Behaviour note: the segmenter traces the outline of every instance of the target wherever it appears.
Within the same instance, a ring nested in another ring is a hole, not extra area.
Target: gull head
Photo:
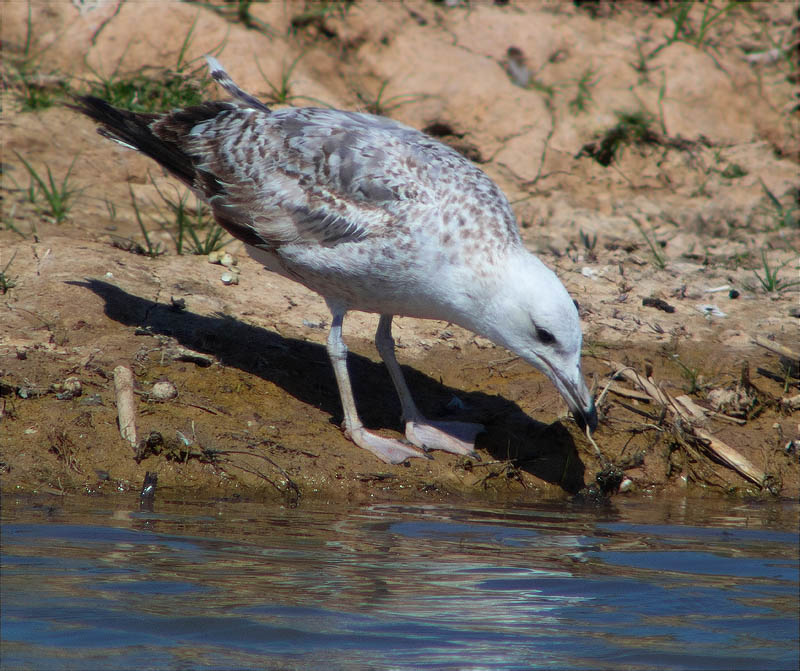
[[[580,427],[595,431],[598,421],[594,400],[585,382],[581,368],[582,333],[576,305],[557,276],[536,257],[525,250],[508,259],[503,274],[503,281],[497,285],[482,317],[481,329],[486,336],[518,355],[545,374],[554,384],[566,401]]]

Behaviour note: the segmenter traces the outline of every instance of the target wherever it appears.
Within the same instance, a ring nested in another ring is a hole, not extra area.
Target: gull
[[[78,96],[74,108],[97,122],[99,134],[152,158],[208,203],[218,224],[244,243],[249,254],[269,270],[303,284],[323,297],[333,317],[327,345],[343,408],[345,436],[387,463],[400,463],[434,449],[474,456],[475,436],[485,428],[478,423],[427,420],[416,407],[395,355],[391,328],[394,315],[441,320],[457,324],[512,351],[544,373],[562,394],[580,427],[594,430],[598,424],[595,404],[582,375],[580,361],[582,334],[576,305],[555,273],[525,248],[508,200],[485,173],[452,149],[417,130],[382,116],[314,107],[272,109],[237,86],[215,58],[207,57],[212,78],[232,97],[227,101],[212,101],[162,114],[133,113],[91,96]],[[406,440],[392,439],[367,430],[359,418],[347,366],[347,348],[342,336],[343,318],[351,309],[380,315],[374,342],[399,395]]]

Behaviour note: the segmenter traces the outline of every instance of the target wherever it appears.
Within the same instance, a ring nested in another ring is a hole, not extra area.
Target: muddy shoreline
[[[32,328],[41,343],[17,341],[14,354],[6,350],[3,381],[3,490],[90,494],[137,490],[148,471],[158,474],[159,488],[193,489],[205,496],[262,496],[292,503],[301,500],[351,501],[364,499],[435,500],[466,497],[502,501],[572,498],[593,485],[609,461],[626,481],[625,495],[715,495],[795,497],[798,488],[796,457],[778,428],[785,417],[778,356],[762,348],[722,352],[712,343],[665,343],[659,348],[587,343],[584,368],[600,392],[609,382],[609,359],[647,373],[665,393],[678,396],[687,390],[686,366],[695,372],[692,382],[703,389],[740,389],[743,365],[753,373],[740,400],[749,419],[706,421],[718,438],[749,459],[769,477],[761,488],[701,449],[661,407],[624,380],[613,382],[601,402],[602,424],[594,436],[602,456],[598,456],[566,412],[565,405],[547,379],[519,359],[459,328],[444,323],[399,320],[400,359],[423,412],[429,415],[484,423],[488,430],[476,441],[481,461],[439,453],[398,466],[384,465],[348,441],[340,431],[341,409],[325,348],[324,307],[314,326],[268,328],[216,310],[204,315],[192,311],[203,298],[186,290],[180,309],[174,291],[161,291],[160,301],[144,298],[135,279],[129,292],[107,279],[60,280],[51,275],[42,291],[67,306],[81,304],[83,318],[66,309],[58,320]],[[371,339],[350,336],[350,368],[366,425],[374,429],[399,430],[399,405]],[[112,370],[122,362],[135,373],[136,421],[141,442],[137,452],[120,436]],[[96,246],[96,258],[141,273],[136,257]],[[178,397],[161,401],[153,395],[154,384],[166,381],[174,385]],[[217,269],[202,259],[173,259],[212,277]],[[267,276],[256,264],[243,260],[243,278]],[[426,327],[428,338],[412,333],[416,347],[404,347],[407,329]],[[12,311],[26,320],[34,319],[22,304]],[[155,261],[162,271],[174,261],[168,258]]]

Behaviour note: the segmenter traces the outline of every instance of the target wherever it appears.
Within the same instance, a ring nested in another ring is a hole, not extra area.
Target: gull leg
[[[347,367],[347,348],[342,338],[342,326],[344,311],[331,307],[333,319],[327,342],[327,350],[332,363],[338,386],[344,414],[345,435],[360,447],[369,451],[385,462],[398,464],[410,457],[422,457],[426,455],[408,444],[372,433],[365,429],[357,413],[354,397]]]
[[[411,443],[426,450],[435,449],[475,457],[474,443],[476,435],[485,429],[482,424],[453,421],[432,421],[425,418],[418,410],[413,400],[395,355],[395,345],[391,332],[392,315],[381,315],[375,339],[376,346],[389,372],[400,399],[406,437]]]

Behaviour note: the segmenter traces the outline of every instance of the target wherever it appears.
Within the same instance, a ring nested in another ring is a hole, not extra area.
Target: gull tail
[[[97,130],[99,134],[128,148],[141,152],[154,160],[188,186],[193,186],[195,175],[195,168],[191,159],[178,143],[161,137],[161,133],[157,134],[153,131],[153,127],[164,119],[166,115],[133,112],[117,108],[102,99],[91,96],[76,96],[74,105],[68,106],[89,117],[99,124]]]
[[[236,109],[249,108],[270,114],[269,108],[261,102],[238,87],[215,58],[207,56],[211,77],[233,97],[234,101],[208,101],[196,106],[173,110],[167,114],[138,113],[114,107],[102,99],[92,96],[75,96],[75,104],[67,105],[99,123],[98,131],[101,135],[122,145],[147,155],[188,186],[197,190],[198,180],[205,183],[204,175],[198,175],[198,163],[202,163],[203,157],[194,156],[191,151],[192,131],[200,124],[215,119],[222,113]]]

